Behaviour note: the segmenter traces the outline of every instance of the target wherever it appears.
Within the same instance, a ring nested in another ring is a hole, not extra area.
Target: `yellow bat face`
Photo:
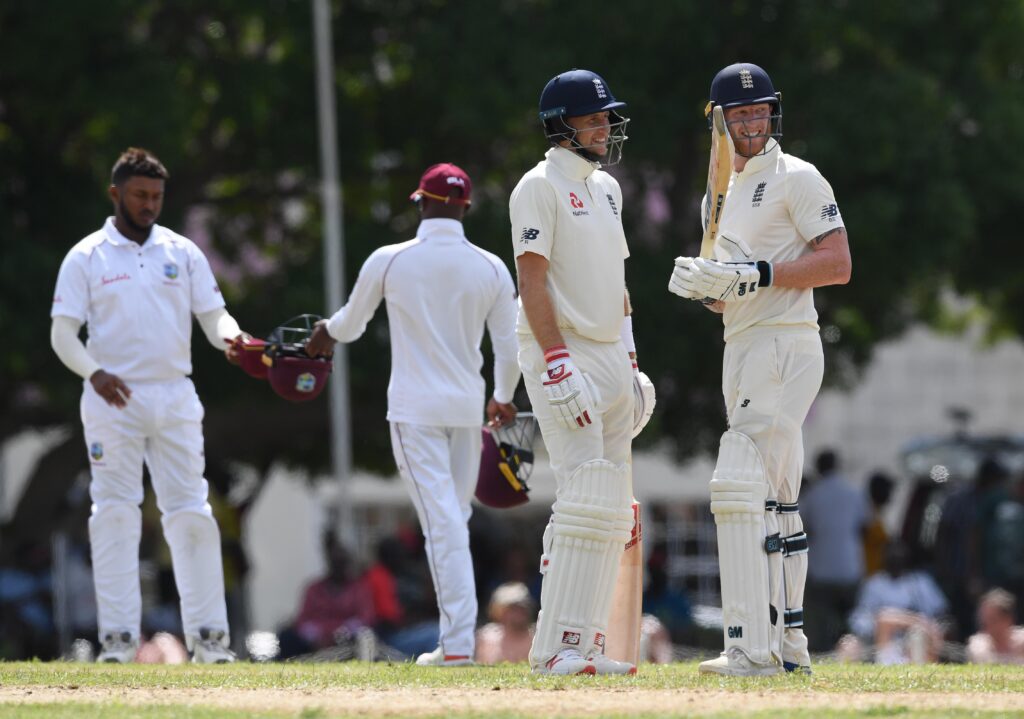
[[[726,124],[722,107],[717,105],[712,109],[711,146],[707,185],[704,200],[704,230],[701,246],[700,256],[706,258],[712,257],[713,248],[724,209],[728,185],[732,170],[735,152],[734,145]]]

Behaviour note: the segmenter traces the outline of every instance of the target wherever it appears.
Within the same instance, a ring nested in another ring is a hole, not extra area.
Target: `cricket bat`
[[[704,200],[704,231],[701,244],[700,257],[709,258],[713,256],[714,246],[725,205],[727,191],[732,171],[735,152],[734,143],[726,124],[722,107],[717,105],[712,109],[711,136],[711,148],[706,192]]]
[[[618,577],[609,618],[605,649],[605,654],[611,659],[628,662],[635,666],[639,665],[640,655],[641,621],[643,580],[643,559],[641,509],[640,503],[634,499],[632,504],[633,516],[633,525],[630,538],[621,557]]]

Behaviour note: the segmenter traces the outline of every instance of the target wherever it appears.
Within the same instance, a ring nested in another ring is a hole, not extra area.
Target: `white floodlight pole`
[[[334,80],[334,68],[329,0],[312,0],[316,59],[316,77],[323,214],[324,238],[324,277],[328,316],[341,306],[345,295],[344,265],[343,210],[339,168]],[[338,529],[343,540],[351,547],[357,547],[349,487],[352,459],[347,346],[339,342],[334,353],[333,379],[329,382],[332,435],[331,450],[334,477],[338,483],[339,504]]]

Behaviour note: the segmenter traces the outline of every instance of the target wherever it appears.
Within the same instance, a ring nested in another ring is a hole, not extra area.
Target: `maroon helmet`
[[[328,357],[310,357],[306,354],[305,345],[312,333],[313,326],[321,317],[307,314],[296,317],[273,330],[267,340],[262,359],[263,364],[267,366],[267,378],[273,390],[280,396],[290,401],[298,402],[312,400],[321,393],[326,384],[332,369],[332,359]]]
[[[483,427],[481,458],[475,497],[483,505],[495,508],[508,508],[524,504],[529,500],[527,480],[532,472],[534,457],[532,449],[537,427],[536,420],[531,412],[520,412],[512,424],[499,428]]]
[[[243,371],[254,378],[267,379],[268,367],[262,361],[267,343],[264,340],[243,335],[232,342],[238,352],[239,364]]]

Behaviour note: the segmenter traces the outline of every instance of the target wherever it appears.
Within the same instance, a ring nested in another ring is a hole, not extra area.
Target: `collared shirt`
[[[767,153],[749,158],[742,172],[731,174],[727,198],[714,253],[715,259],[722,261],[762,261],[779,262],[793,260],[814,251],[811,243],[819,235],[844,226],[831,186],[813,165],[783,152],[777,141],[770,140],[771,148]],[[812,330],[818,329],[812,289],[768,287],[759,291],[757,297],[749,301],[726,303],[723,318],[725,341],[754,326],[804,326]],[[726,236],[736,238],[739,244],[726,241]]]
[[[549,259],[547,280],[558,326],[595,341],[614,342],[619,340],[624,314],[623,302],[625,287],[624,260],[629,254],[621,220],[622,194],[618,183],[613,177],[571,151],[560,147],[552,147],[541,162],[523,176],[510,197],[510,215],[515,258],[529,251]],[[528,336],[532,333],[520,300],[517,332]]]
[[[88,325],[87,350],[103,369],[129,382],[174,380],[191,374],[192,315],[204,313],[224,306],[224,302],[206,257],[192,241],[154,223],[147,241],[140,245],[124,237],[115,227],[113,218],[108,218],[102,229],[82,239],[66,255],[59,272],[50,316],[69,316]]]
[[[498,257],[472,244],[465,237],[462,223],[452,219],[429,219],[421,222],[415,239],[375,250],[363,265],[347,303],[328,320],[329,335],[344,343],[360,338],[382,299],[386,301],[391,342],[392,368],[388,392],[388,421],[438,426],[479,426],[483,415],[485,382],[480,372],[484,360],[479,347],[486,324],[495,354],[495,399],[509,402],[519,378],[515,333],[515,289],[509,271]]]

